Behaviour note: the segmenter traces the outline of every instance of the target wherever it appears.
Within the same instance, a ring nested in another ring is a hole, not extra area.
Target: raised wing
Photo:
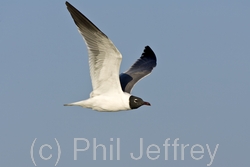
[[[120,86],[119,77],[119,73],[120,65],[122,58],[122,56],[118,50],[114,45],[110,39],[99,29],[86,17],[74,7],[70,3],[66,2],[66,6],[79,30],[84,39],[87,46],[89,57],[90,74],[92,82],[93,91],[90,96],[95,96],[101,94],[111,91],[122,91]]]
[[[140,58],[131,66],[129,70],[124,73],[121,73],[119,77],[120,77],[120,83],[123,91],[129,93],[130,93],[134,85],[141,79],[146,76],[150,74],[154,67],[156,67],[156,62],[157,60],[155,55],[152,49],[148,46],[146,46]]]

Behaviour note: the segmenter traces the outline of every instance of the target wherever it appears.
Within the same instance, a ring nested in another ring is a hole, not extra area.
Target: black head
[[[129,104],[131,109],[136,109],[143,105],[147,105],[150,106],[150,103],[148,102],[143,101],[141,98],[131,95],[129,99]]]

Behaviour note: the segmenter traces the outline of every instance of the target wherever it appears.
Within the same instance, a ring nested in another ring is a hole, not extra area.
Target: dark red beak
[[[152,105],[148,102],[144,102],[143,105],[151,106]]]

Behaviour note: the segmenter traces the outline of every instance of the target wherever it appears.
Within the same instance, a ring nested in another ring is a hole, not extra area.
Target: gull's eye
[[[134,103],[137,103],[138,101],[138,99],[134,99]]]

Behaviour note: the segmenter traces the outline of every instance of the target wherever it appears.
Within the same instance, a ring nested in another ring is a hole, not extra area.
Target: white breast
[[[98,96],[95,96],[86,100],[78,102],[74,105],[78,105],[86,108],[90,108],[94,110],[106,112],[111,112],[125,110],[129,110],[131,109],[129,103],[129,98],[131,95],[125,92],[122,92],[122,94],[102,94]]]

